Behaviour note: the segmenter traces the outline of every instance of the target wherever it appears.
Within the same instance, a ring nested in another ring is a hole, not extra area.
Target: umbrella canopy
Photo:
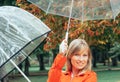
[[[73,18],[79,20],[83,21],[81,22],[88,20],[93,20],[108,19],[115,19],[118,14],[119,14],[120,10],[120,0],[27,0],[30,2],[36,5],[41,9],[47,13],[49,13],[62,16],[69,17],[68,23],[68,27],[67,31],[69,29],[70,19]]]
[[[36,49],[40,44],[47,36],[48,32],[50,32],[50,29],[39,19],[34,16],[28,12],[22,9],[16,7],[10,6],[1,6],[0,9],[0,79],[7,75],[14,67],[9,60],[13,60],[17,65],[19,64],[29,56],[32,52],[32,51]]]
[[[48,13],[50,13],[63,16],[68,17],[74,18],[80,20],[84,21],[86,20],[90,20],[105,19],[110,19],[114,18],[119,14],[120,10],[120,0],[27,0],[30,2],[36,5],[44,11]]]

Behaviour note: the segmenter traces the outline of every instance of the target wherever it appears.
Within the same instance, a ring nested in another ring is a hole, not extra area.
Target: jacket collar
[[[89,75],[91,71],[85,71],[87,72],[79,73],[77,76]],[[68,72],[64,72],[65,75],[69,75],[73,76],[72,72],[70,71]]]

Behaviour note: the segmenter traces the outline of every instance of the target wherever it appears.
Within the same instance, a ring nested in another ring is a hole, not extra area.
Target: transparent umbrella
[[[10,6],[1,6],[0,9],[0,80],[10,73],[15,67],[20,71],[18,67],[16,66],[18,65],[26,59],[40,44],[47,36],[47,35],[50,31],[49,27],[48,27],[39,19],[34,16],[28,12],[22,9],[16,7]]]
[[[69,17],[68,24],[68,28],[67,32],[69,29],[70,19],[72,18],[77,19],[83,21],[81,22],[88,20],[93,20],[108,19],[115,19],[118,14],[119,14],[120,10],[120,0],[27,0],[30,2],[36,5],[41,9],[47,13],[49,13],[62,16]]]

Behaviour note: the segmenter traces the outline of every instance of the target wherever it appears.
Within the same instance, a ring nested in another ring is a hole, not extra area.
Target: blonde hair
[[[75,55],[72,53],[74,53],[81,50],[82,48],[83,50],[83,48],[88,50],[88,63],[85,68],[81,71],[83,73],[87,71],[87,70],[91,70],[92,64],[92,56],[91,51],[88,44],[87,43],[84,39],[77,39],[73,40],[70,44],[68,48],[67,57],[67,64],[66,62],[67,66],[66,71],[72,71],[72,67],[71,60],[72,55]]]

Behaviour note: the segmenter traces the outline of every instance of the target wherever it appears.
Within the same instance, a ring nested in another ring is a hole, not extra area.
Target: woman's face
[[[81,50],[77,52],[75,52],[71,58],[72,69],[81,70],[87,65],[88,61],[88,50],[86,49],[82,50]]]

